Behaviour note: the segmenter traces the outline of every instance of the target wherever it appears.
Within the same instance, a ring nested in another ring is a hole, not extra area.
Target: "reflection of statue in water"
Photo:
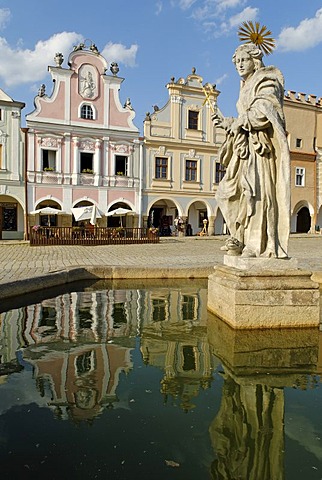
[[[283,108],[284,80],[281,72],[273,66],[264,67],[261,50],[255,44],[242,44],[236,50],[232,59],[241,78],[240,96],[237,105],[238,117],[221,119],[216,113],[213,117],[214,123],[226,131],[226,139],[221,148],[220,161],[226,168],[226,173],[218,188],[216,198],[232,237],[226,242],[227,250],[237,244],[242,257],[287,257],[287,251],[290,223],[290,156],[285,131]]]
[[[257,480],[280,480],[284,478],[283,468],[284,434],[283,430],[284,396],[283,389],[249,382],[249,384],[237,383],[232,376],[225,373],[221,407],[215,419],[210,427],[210,435],[217,457],[211,468],[212,478],[218,480],[238,479]]]

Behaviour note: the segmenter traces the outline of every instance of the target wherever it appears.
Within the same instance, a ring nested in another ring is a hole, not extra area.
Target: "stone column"
[[[208,219],[208,236],[213,236],[215,233],[215,217],[213,216],[209,216]]]

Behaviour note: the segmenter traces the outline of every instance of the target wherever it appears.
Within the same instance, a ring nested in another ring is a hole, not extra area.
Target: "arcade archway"
[[[308,207],[303,207],[297,212],[296,233],[308,233],[311,229],[311,216]]]

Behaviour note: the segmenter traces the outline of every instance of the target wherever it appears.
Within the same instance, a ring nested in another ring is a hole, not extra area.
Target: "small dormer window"
[[[94,118],[94,114],[92,106],[87,104],[83,104],[81,108],[81,118],[86,119],[93,120]]]

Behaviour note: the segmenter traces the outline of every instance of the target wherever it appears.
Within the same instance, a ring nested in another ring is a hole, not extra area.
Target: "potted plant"
[[[52,167],[45,167],[43,170],[47,172],[53,172],[54,170],[54,168]]]
[[[89,174],[93,174],[94,173],[92,169],[86,168],[87,169],[83,169],[82,172],[82,173]]]

